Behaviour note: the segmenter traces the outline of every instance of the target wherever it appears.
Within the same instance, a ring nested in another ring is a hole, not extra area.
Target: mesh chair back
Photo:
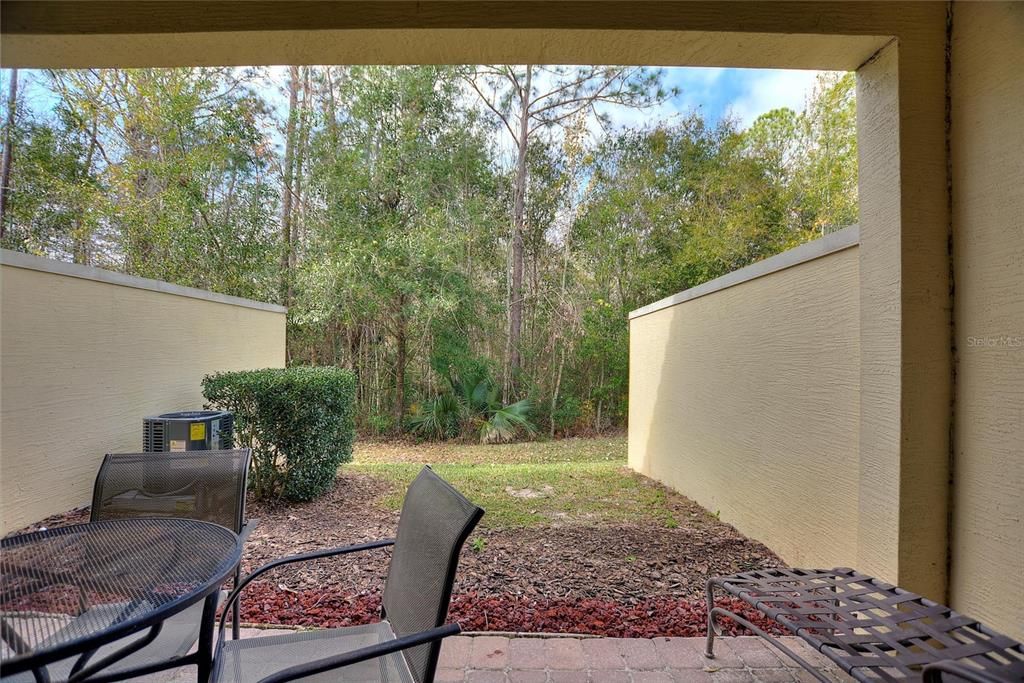
[[[237,533],[241,531],[244,523],[246,485],[251,455],[249,449],[236,450],[111,454],[105,456],[95,482],[91,512],[91,521],[131,517],[165,517],[188,518],[217,523]]]
[[[465,541],[483,514],[484,510],[474,505],[428,467],[424,467],[409,488],[404,501],[383,596],[383,613],[398,637],[443,625],[446,619],[460,551]],[[402,651],[417,683],[432,683],[440,648],[440,641]]]

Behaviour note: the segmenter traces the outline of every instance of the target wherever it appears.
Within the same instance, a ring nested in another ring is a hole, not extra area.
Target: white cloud
[[[737,120],[741,128],[747,128],[760,115],[776,108],[787,107],[799,112],[803,111],[817,81],[820,71],[710,68],[671,68],[666,70],[665,86],[679,88],[679,95],[655,107],[643,110],[612,106],[602,107],[602,112],[608,115],[615,129],[634,128],[674,119],[698,110],[710,123],[728,115]]]
[[[728,115],[738,122],[741,128],[746,128],[760,115],[775,108],[788,107],[798,112],[803,111],[821,71],[676,67],[665,69],[664,86],[680,91],[672,99],[645,110],[599,103],[598,110],[609,118],[611,130],[648,127],[662,122],[669,123],[697,110],[712,124]],[[504,129],[498,128],[493,143],[502,162],[509,166],[515,158],[514,145]],[[537,71],[533,84],[542,92],[553,83],[552,75],[544,71]],[[605,133],[596,119],[590,116],[587,126],[594,142]],[[462,94],[466,103],[473,103],[487,113],[475,94],[467,87]],[[561,137],[561,130],[550,131],[557,143]]]
[[[774,70],[743,70],[742,74],[735,74],[741,84],[741,94],[729,103],[727,110],[739,120],[741,127],[746,128],[760,115],[773,109],[787,107],[798,112],[803,111],[816,82],[820,71]]]

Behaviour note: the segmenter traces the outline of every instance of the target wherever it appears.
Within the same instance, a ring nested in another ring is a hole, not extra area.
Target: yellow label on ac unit
[[[199,423],[190,423],[190,441],[197,441],[204,440],[206,435],[206,424],[201,422]]]

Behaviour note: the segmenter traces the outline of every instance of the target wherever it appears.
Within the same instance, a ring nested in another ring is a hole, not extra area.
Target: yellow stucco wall
[[[951,555],[951,600],[958,609],[990,621],[995,626],[1024,640],[1024,3],[955,3],[953,15],[952,67],[952,133],[954,257],[956,293],[954,314],[958,363],[955,411]]]
[[[859,249],[854,246],[632,319],[630,325],[629,466],[676,488],[748,535],[767,544],[791,564],[802,566],[857,565],[859,453]],[[898,507],[898,497],[887,504]]]
[[[222,370],[283,366],[285,359],[285,315],[282,310],[265,310],[3,264],[0,273],[0,534],[88,502],[96,472],[105,452],[141,451],[142,417],[156,413],[202,407],[200,380],[205,373]],[[32,258],[4,252],[5,260]],[[34,258],[35,265],[53,263]]]

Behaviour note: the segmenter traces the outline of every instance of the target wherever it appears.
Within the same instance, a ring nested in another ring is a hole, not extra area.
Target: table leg
[[[239,599],[234,601],[232,608],[233,612],[232,613],[233,618],[232,627],[232,636],[234,640],[238,640],[240,637],[240,605],[241,599]],[[240,564],[236,568],[234,578],[233,588],[237,587],[241,579],[241,575]]]
[[[200,636],[198,644],[198,670],[197,683],[208,683],[211,679],[213,668],[213,649],[215,640],[214,635],[216,614],[219,598],[219,589],[206,598],[200,629]]]
[[[714,658],[714,654],[713,650],[714,644],[714,639],[717,634],[717,627],[715,622],[714,601],[714,584],[709,580],[706,586],[707,631],[706,644],[704,655],[708,658]]]

